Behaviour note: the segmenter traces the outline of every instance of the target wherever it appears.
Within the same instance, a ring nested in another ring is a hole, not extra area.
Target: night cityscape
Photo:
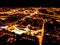
[[[60,1],[58,0],[0,0],[0,45],[60,45]]]
[[[4,8],[0,8],[0,45],[60,45],[60,8],[56,8],[52,7],[48,8],[49,7],[28,7],[22,8],[24,7],[18,8],[12,8],[2,7]]]

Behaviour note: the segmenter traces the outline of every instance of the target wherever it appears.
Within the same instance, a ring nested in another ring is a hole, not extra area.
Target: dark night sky
[[[23,7],[28,6],[42,6],[47,7],[45,6],[50,7],[48,6],[53,7],[60,7],[60,1],[58,0],[27,0],[29,1],[25,0],[1,0],[0,2],[0,6],[11,6],[15,7],[13,6],[17,7],[21,7],[25,6]]]

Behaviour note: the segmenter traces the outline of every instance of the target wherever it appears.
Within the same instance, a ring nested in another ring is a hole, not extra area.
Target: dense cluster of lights
[[[6,29],[7,30],[11,32],[15,32],[13,33],[20,35],[24,33],[28,35],[35,36],[39,39],[40,45],[42,45],[42,42],[44,34],[44,25],[43,23],[42,29],[36,30],[30,30],[28,27],[32,26],[29,24],[24,28],[21,28],[24,30],[22,30],[16,27],[19,26],[17,24],[13,25],[9,24],[12,26],[1,26],[0,28]],[[29,11],[29,9],[25,10],[25,8],[22,12],[21,9],[12,9],[14,10],[10,9],[12,10],[5,12],[0,12],[0,14],[10,14],[8,16],[12,14],[12,15],[15,14],[25,14],[27,15],[20,20],[23,20],[24,22],[25,18],[28,18],[39,19],[36,15],[36,17],[31,17],[35,15],[35,14],[39,14],[52,16],[52,15],[48,14],[42,13],[38,11],[40,8],[33,8],[35,9],[33,10],[30,9]],[[6,18],[3,16],[2,18],[0,15],[1,19],[0,17],[1,20],[5,20]],[[49,9],[47,10],[47,8],[46,8],[45,7],[46,10],[51,12],[53,12]],[[60,18],[60,16],[57,16],[53,15],[55,17],[56,17]],[[50,23],[52,24],[54,22],[51,21]],[[44,21],[42,22],[45,23],[45,21],[47,22],[47,20]],[[51,35],[47,33],[47,34],[44,35]],[[57,11],[60,11],[56,9],[54,9]],[[55,20],[59,22],[60,20]],[[45,8],[42,8],[40,9],[44,9]],[[44,20],[43,18],[40,19]],[[49,22],[50,20],[51,19],[48,20]],[[18,22],[17,20],[16,22]],[[41,31],[41,35],[40,33]],[[52,9],[53,9],[53,8],[52,7]],[[53,11],[54,13],[54,10]],[[48,12],[48,13],[49,13],[50,12]],[[53,34],[53,36],[54,36],[54,35]],[[57,35],[57,37],[58,37],[58,36]],[[23,38],[24,38],[24,37],[23,36]],[[26,38],[25,37],[25,39],[26,39]]]

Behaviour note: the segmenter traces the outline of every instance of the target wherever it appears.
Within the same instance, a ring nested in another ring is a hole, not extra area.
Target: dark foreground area
[[[10,33],[9,31],[9,34],[7,30],[4,35],[2,34],[1,33],[0,39],[0,45],[39,45],[38,40],[37,38],[33,36],[29,36],[25,34],[19,35],[13,34],[15,33]],[[2,33],[3,32],[5,31],[0,32]],[[6,35],[6,33],[7,33],[7,34]]]

